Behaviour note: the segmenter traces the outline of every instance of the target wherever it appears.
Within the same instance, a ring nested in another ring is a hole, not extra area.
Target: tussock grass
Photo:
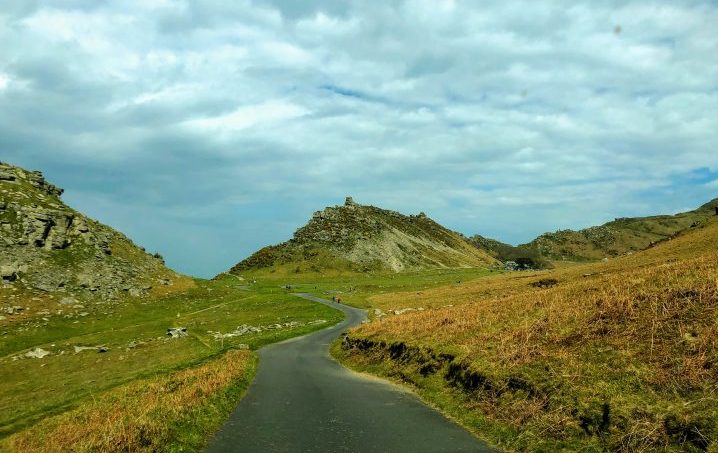
[[[29,429],[3,440],[0,449],[19,452],[117,452],[192,451],[200,449],[207,437],[214,431],[233,408],[237,400],[247,387],[254,373],[256,357],[250,351],[230,351],[220,357],[195,367],[173,373],[140,380],[119,387],[83,404],[78,408],[60,415],[46,419]]]
[[[717,448],[718,433],[718,226],[716,221],[646,251],[608,262],[564,268],[542,273],[517,273],[413,293],[374,296],[369,301],[382,307],[422,306],[434,309],[384,319],[354,330],[345,342],[345,357],[355,365],[408,382],[423,390],[425,397],[458,417],[482,435],[510,450],[659,451],[702,451]],[[548,288],[535,284],[548,276],[557,283]],[[449,354],[452,360],[437,360],[439,353]]]

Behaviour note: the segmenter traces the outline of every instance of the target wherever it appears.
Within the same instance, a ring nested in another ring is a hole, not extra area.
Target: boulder
[[[41,348],[36,348],[24,354],[25,358],[34,358],[41,359],[51,354],[52,353]]]
[[[0,181],[15,181],[16,179],[16,175],[7,170],[1,169],[0,170]]]
[[[184,327],[177,327],[173,328],[168,328],[167,331],[167,336],[171,337],[172,338],[178,338],[187,336],[187,329]]]
[[[18,276],[18,270],[16,266],[10,265],[4,265],[0,267],[0,277],[3,281],[8,282],[13,282],[17,280]]]

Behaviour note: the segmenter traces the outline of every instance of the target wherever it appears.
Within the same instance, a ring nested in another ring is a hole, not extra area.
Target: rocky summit
[[[418,269],[458,267],[484,267],[494,265],[498,262],[485,252],[474,247],[460,234],[444,228],[423,213],[407,216],[394,211],[358,204],[348,197],[343,205],[331,207],[315,212],[307,224],[296,231],[293,238],[281,244],[263,248],[234,267],[230,272],[238,273],[250,270],[283,267],[294,272],[334,270],[347,271],[370,271],[379,270],[400,271]]]
[[[60,198],[63,190],[47,182],[40,172],[30,171],[0,162],[0,269],[1,287],[24,288],[32,291],[49,293],[62,292],[72,296],[114,298],[124,295],[139,296],[151,289],[154,285],[170,285],[177,275],[165,267],[161,257],[151,255],[136,246],[122,234],[83,215],[65,205]]]

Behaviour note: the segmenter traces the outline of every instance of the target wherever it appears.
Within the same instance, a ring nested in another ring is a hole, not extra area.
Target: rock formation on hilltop
[[[454,267],[484,267],[496,264],[495,259],[473,246],[461,235],[443,227],[422,213],[410,217],[397,212],[355,203],[350,196],[343,206],[330,207],[315,213],[307,224],[296,231],[292,239],[279,245],[265,247],[235,266],[230,272],[236,273],[249,270],[283,266],[291,267],[296,271],[316,271],[331,270],[354,271],[383,270],[399,271],[415,269]]]
[[[161,258],[150,255],[137,247],[126,237],[114,230],[84,216],[65,205],[60,198],[64,191],[47,182],[40,172],[29,171],[0,162],[0,276],[3,285],[21,286],[31,290],[46,292],[84,293],[88,296],[95,295],[106,298],[112,298],[125,294],[136,296],[143,294],[154,285],[169,284],[177,275],[165,267]]]

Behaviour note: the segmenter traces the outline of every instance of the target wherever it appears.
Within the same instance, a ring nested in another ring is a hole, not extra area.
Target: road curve
[[[211,441],[206,451],[211,453],[226,452],[258,453],[297,452],[350,452],[354,453],[407,452],[427,453],[434,452],[495,452],[466,431],[420,401],[412,394],[388,382],[364,376],[344,368],[329,356],[329,345],[346,329],[357,325],[367,318],[365,311],[349,307],[306,294],[297,294],[301,297],[328,305],[345,313],[346,317],[342,323],[309,335],[264,347],[259,351],[260,361],[256,377],[245,396],[227,421]]]

